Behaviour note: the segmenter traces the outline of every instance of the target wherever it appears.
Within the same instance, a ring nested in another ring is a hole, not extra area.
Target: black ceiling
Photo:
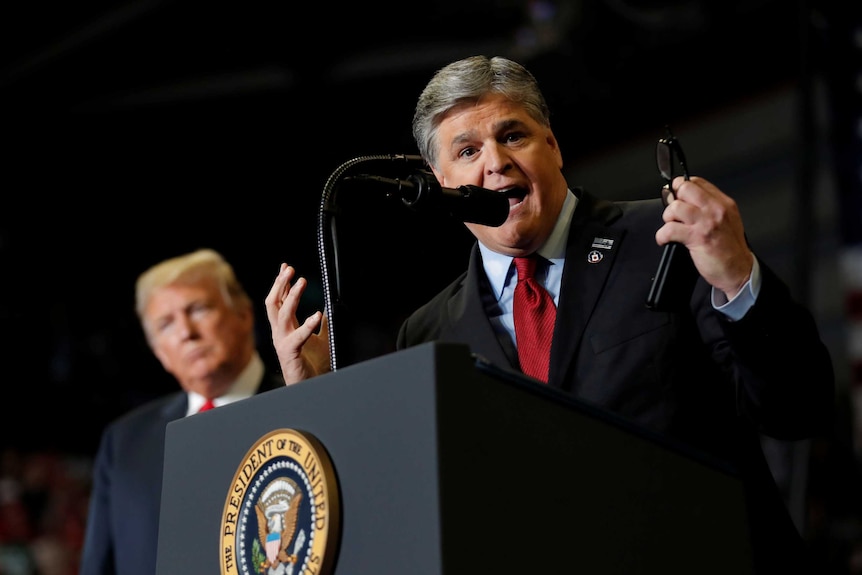
[[[6,121],[22,130],[51,122],[116,123],[135,117],[170,125],[178,114],[216,125],[234,113],[291,127],[290,138],[306,137],[306,131],[335,130],[324,138],[350,141],[346,147],[360,151],[364,139],[406,146],[411,105],[431,71],[450,60],[471,53],[502,53],[522,60],[533,68],[551,98],[562,129],[584,131],[597,143],[715,106],[730,99],[748,96],[795,77],[800,68],[800,3],[782,1],[630,0],[578,1],[480,0],[467,3],[437,0],[407,8],[404,2],[349,3],[338,7],[325,3],[209,3],[186,0],[140,0],[136,2],[18,2],[4,8],[2,35],[8,46],[0,53]],[[291,151],[282,139],[273,143]],[[386,129],[355,131],[378,125]]]

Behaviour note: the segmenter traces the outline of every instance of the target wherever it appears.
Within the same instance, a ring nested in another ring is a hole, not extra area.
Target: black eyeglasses
[[[662,191],[662,197],[665,207],[668,203],[668,196],[671,192],[672,186],[672,182],[675,176],[674,169],[674,155],[678,159],[681,170],[685,180],[689,180],[689,175],[684,154],[678,139],[673,135],[669,127],[666,125],[667,137],[659,139],[656,149],[657,166],[661,175],[667,182]]]

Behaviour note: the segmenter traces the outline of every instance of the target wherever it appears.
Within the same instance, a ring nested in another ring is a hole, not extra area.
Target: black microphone
[[[509,201],[506,194],[471,185],[462,185],[455,189],[442,187],[431,172],[421,170],[411,174],[405,179],[397,179],[365,174],[349,177],[345,179],[374,182],[396,187],[403,204],[414,210],[421,211],[441,210],[462,221],[497,227],[505,223],[509,213]]]

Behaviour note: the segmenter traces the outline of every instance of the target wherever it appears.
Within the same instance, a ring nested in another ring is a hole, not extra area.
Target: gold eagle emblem
[[[258,535],[261,544],[266,551],[266,560],[259,567],[259,571],[276,568],[281,564],[291,564],[296,563],[298,555],[297,551],[301,544],[296,545],[292,554],[287,551],[296,531],[298,516],[302,494],[291,480],[280,479],[273,482],[264,490],[260,499],[255,506],[258,523]]]

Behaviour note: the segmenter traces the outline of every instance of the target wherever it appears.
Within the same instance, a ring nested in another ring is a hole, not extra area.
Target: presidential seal
[[[309,434],[289,429],[271,431],[250,448],[237,470],[227,495],[222,516],[220,546],[222,575],[329,575],[333,571],[340,527],[340,509],[336,477],[327,453],[318,440]]]

